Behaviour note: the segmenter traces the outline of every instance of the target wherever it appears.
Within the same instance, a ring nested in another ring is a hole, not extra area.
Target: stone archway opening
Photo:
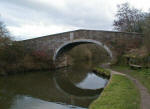
[[[59,55],[60,54],[65,51],[64,50],[65,48],[69,48],[68,49],[73,47],[77,45],[89,43],[95,44],[105,49],[106,51],[109,55],[112,61],[113,56],[112,52],[107,46],[100,42],[95,40],[87,39],[79,39],[81,40],[76,40],[67,42],[61,45],[55,52],[53,57],[53,61],[57,61],[56,60]]]

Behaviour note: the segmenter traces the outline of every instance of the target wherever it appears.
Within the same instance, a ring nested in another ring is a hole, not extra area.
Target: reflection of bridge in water
[[[3,103],[2,104],[0,100],[1,107],[8,106],[9,108],[12,103],[13,105],[14,100],[17,99],[16,96],[26,96],[35,98],[46,101],[50,102],[59,103],[64,103],[70,105],[85,107],[89,107],[88,106],[93,100],[97,98],[97,94],[98,96],[100,94],[99,90],[94,91],[90,90],[91,91],[82,89],[79,88],[70,83],[67,84],[68,80],[64,81],[60,81],[68,78],[62,78],[61,80],[57,81],[58,84],[59,81],[59,86],[57,85],[56,86],[56,81],[54,81],[55,72],[47,73],[41,72],[37,73],[37,72],[34,73],[22,75],[15,75],[6,79],[5,78],[1,78],[0,81],[1,90],[7,91],[7,93],[5,92],[1,93],[1,99],[3,99]],[[86,74],[81,75],[84,76],[81,78],[79,74],[76,78],[80,77],[80,81],[86,77]],[[76,74],[74,73],[70,73],[69,75]],[[63,90],[65,88],[68,90]],[[60,79],[60,77],[56,78],[59,79]],[[10,109],[8,108],[3,108],[6,109]],[[59,72],[57,73],[61,73],[63,72]],[[61,86],[63,85],[65,85],[66,86]],[[9,94],[9,98],[8,96]]]
[[[103,88],[95,89],[85,89],[77,87],[76,85],[72,83],[66,75],[64,76],[63,74],[63,76],[60,74],[57,75],[59,76],[53,76],[54,82],[56,84],[56,88],[57,88],[62,92],[69,97],[73,97],[81,99],[90,99],[88,98],[92,99],[91,98],[93,99],[99,96],[99,95],[103,90]]]

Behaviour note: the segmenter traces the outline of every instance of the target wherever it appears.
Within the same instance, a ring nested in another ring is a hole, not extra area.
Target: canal
[[[49,72],[36,72],[21,74],[5,77],[0,77],[0,109],[87,109],[90,103],[98,97],[108,81],[109,80],[105,78],[93,72],[92,73],[92,68],[88,67],[86,67],[79,65],[81,66],[75,67],[69,67]]]
[[[69,52],[65,54],[70,57],[68,57],[70,63],[73,63],[70,67],[62,68],[58,70],[44,72],[46,71],[34,72],[18,73],[18,74],[5,77],[0,77],[0,109],[87,109],[90,103],[96,99],[100,94],[102,92],[108,81],[108,79],[103,77],[100,75],[92,71],[94,67],[99,65],[109,60],[107,53],[102,48],[98,48],[98,47],[94,45],[85,44],[83,45],[77,46],[70,50],[69,51]]]

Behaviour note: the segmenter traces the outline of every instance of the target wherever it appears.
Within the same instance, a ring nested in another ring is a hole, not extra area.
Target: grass
[[[97,67],[93,69],[95,70],[95,71],[102,75],[104,75],[108,77],[112,76],[111,75],[110,71],[106,69],[99,67]]]
[[[139,92],[132,82],[127,77],[120,75],[114,74],[114,76],[113,74],[110,82],[104,90],[99,98],[92,103],[89,107],[89,109],[140,109],[140,94]]]
[[[114,70],[126,73],[137,79],[148,89],[148,90],[150,94],[150,69],[145,69],[133,70],[126,66],[113,66],[112,69],[114,69]]]

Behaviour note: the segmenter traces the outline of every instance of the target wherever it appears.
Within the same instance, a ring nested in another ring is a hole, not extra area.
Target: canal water
[[[98,97],[109,80],[93,72],[91,68],[87,67],[77,66],[79,67],[70,67],[62,69],[56,70],[58,71],[42,72],[38,72],[28,73],[16,75],[5,77],[0,77],[0,109],[87,109],[90,103]]]

